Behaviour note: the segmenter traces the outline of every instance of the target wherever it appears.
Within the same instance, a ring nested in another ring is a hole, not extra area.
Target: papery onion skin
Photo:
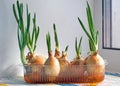
[[[50,79],[49,81],[54,81],[59,74],[60,72],[60,65],[58,59],[53,56],[52,51],[48,52],[49,54],[49,56],[44,65],[45,65],[44,70],[44,75],[45,75],[47,80]]]
[[[60,73],[63,73],[63,71],[65,75],[66,73],[64,72],[69,70],[67,70],[70,64],[71,63],[67,60],[63,59],[59,59],[60,67]],[[63,77],[64,77],[64,76],[63,75]]]
[[[93,72],[91,71],[97,70],[98,72],[102,72],[105,68],[105,63],[103,59],[100,55],[96,53],[96,54],[91,55],[87,58],[85,63],[87,66],[88,72]]]
[[[26,55],[27,64],[31,64],[35,65],[36,64],[43,65],[45,63],[46,59],[47,58],[41,55],[36,55],[33,53],[29,52],[27,56]]]
[[[101,79],[101,82],[104,78],[105,72],[105,63],[103,59],[98,53],[99,52],[96,52],[88,56],[85,60],[85,65],[87,66],[86,69],[87,67],[86,74],[89,80],[100,81]]]
[[[57,48],[55,49],[55,53],[54,58],[55,56],[58,60],[59,59],[61,55],[59,54],[61,54],[59,50]]]
[[[35,59],[33,63],[34,64],[38,64],[43,65],[45,63],[46,59],[44,56],[37,55],[36,54]]]
[[[74,59],[71,63],[71,72],[72,78],[77,79],[79,79],[81,82],[81,78],[83,78],[85,70],[86,70],[86,68],[84,64],[84,60],[80,58],[81,59]]]

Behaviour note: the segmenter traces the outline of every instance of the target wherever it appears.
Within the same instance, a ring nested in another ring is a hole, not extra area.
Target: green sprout
[[[88,2],[87,1],[87,6],[86,10],[87,14],[87,19],[89,27],[90,34],[89,32],[88,32],[85,26],[79,17],[78,16],[78,20],[80,24],[82,27],[82,28],[87,36],[89,41],[90,52],[96,52],[98,49],[98,31],[95,31],[94,24],[93,25],[93,20],[91,10]]]
[[[24,22],[23,18],[24,20],[23,15],[23,5],[21,2],[20,4],[18,0],[17,0],[16,5],[17,3],[17,8],[14,3],[13,5],[13,12],[18,25],[17,33],[18,37],[18,42],[20,51],[20,55],[22,63],[25,64],[26,62],[26,61],[25,57],[24,52],[27,42],[27,34],[29,33],[30,23],[30,13],[28,11],[28,6],[26,6],[27,8],[26,12],[27,11],[26,17],[27,15],[27,25],[25,28],[24,23]]]
[[[39,28],[40,30],[39,25],[37,28],[36,25],[36,14],[34,14],[33,22],[33,26],[32,37],[30,37],[30,32],[29,30],[28,34],[27,38],[28,36],[27,40],[27,44],[28,48],[31,53],[34,53],[36,49],[36,46],[39,34]]]
[[[75,40],[75,47],[77,58],[80,59],[82,51],[81,48],[82,37],[81,37],[78,45],[77,38]]]

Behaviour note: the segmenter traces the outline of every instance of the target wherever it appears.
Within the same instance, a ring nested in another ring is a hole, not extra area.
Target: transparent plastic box
[[[70,65],[61,70],[58,76],[54,76],[46,75],[45,72],[44,68],[49,66],[47,65],[24,65],[24,79],[26,83],[30,83],[35,84],[40,83],[44,84],[42,83],[50,83],[61,84],[65,83],[63,84],[78,83],[82,84],[85,83],[99,83],[103,81],[105,76],[105,66],[101,65],[90,65],[92,69],[93,68],[97,67],[96,68],[95,70],[93,69],[92,71],[88,71],[87,66],[85,65]]]

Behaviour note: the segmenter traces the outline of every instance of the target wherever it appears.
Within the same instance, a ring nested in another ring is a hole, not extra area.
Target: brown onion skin
[[[71,63],[67,60],[63,59],[59,59],[60,67],[60,72],[65,72],[70,64]]]
[[[24,75],[24,79],[26,82],[27,83],[38,83],[43,82],[44,75],[43,77],[42,73],[38,72],[31,72],[33,73],[29,73]]]
[[[33,64],[38,64],[43,65],[45,63],[46,59],[45,57],[38,55],[40,56],[36,56],[35,58],[35,62],[34,60]]]
[[[71,62],[72,65],[83,65],[84,63],[84,59],[81,57],[77,58],[79,57],[74,57],[76,58],[72,61]]]
[[[69,71],[70,67],[69,69],[70,62],[68,60],[68,56],[66,52],[64,51],[62,51],[62,56],[58,59],[60,64],[60,72],[58,78],[57,76],[57,80],[58,82],[62,82],[63,81],[64,82],[68,82],[68,78],[70,74]]]
[[[103,59],[98,53],[99,52],[96,52],[90,55],[86,58],[84,63],[87,67],[87,71],[86,76],[87,74],[88,78],[90,78],[94,80],[98,80],[101,79],[101,81],[104,77],[105,69],[105,63]]]
[[[53,56],[52,51],[50,51],[48,52],[49,56],[44,65],[45,65],[44,70],[44,76],[45,76],[48,81],[49,79],[49,82],[53,82],[59,74],[60,72],[60,66],[59,62],[57,58]]]
[[[59,54],[61,54],[59,50],[57,48],[55,49],[55,53],[54,58],[55,56],[58,60],[59,59],[61,55]]]
[[[84,76],[85,69],[86,69],[84,64],[84,60],[81,58],[77,59],[79,58],[75,59],[72,61],[71,61],[70,65],[71,63],[71,74],[74,79],[80,79]],[[82,80],[80,80],[80,81],[81,81]]]
[[[25,82],[28,83],[32,83],[31,79],[28,77],[30,76],[25,74],[24,77]]]
[[[44,65],[35,64],[31,64],[29,65],[24,65],[26,66],[24,70],[25,70],[24,76],[24,80],[28,83],[38,83],[43,81],[44,77],[43,72],[44,74],[43,67],[44,69]]]
[[[70,63],[68,60],[68,57],[67,52],[66,54],[63,50],[62,52],[62,56],[58,59],[60,64],[60,71],[63,72],[66,70]]]
[[[35,64],[33,65],[37,64],[42,65],[45,63],[46,59],[47,58],[41,55],[35,55],[35,53],[33,53],[29,52],[27,56],[26,55],[27,64]]]
[[[44,56],[32,54],[30,51],[27,56],[26,57],[26,58],[28,62],[27,62],[26,66],[30,66],[31,68],[31,73],[27,73],[27,71],[25,75],[24,73],[24,80],[28,83],[37,83],[42,81],[41,78],[42,77],[44,76],[42,76],[43,72],[43,67],[46,60],[46,58]],[[26,68],[25,70],[27,70]]]

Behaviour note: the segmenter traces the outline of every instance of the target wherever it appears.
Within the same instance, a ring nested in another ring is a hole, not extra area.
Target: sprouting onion
[[[87,1],[87,6],[86,11],[87,15],[87,19],[89,27],[89,30],[90,32],[87,31],[84,24],[83,23],[78,16],[78,20],[80,24],[82,27],[82,28],[87,36],[89,41],[90,50],[90,54],[85,60],[85,65],[87,65],[87,71],[90,73],[94,73],[94,75],[98,75],[102,72],[104,72],[105,64],[104,60],[103,59],[98,53],[98,31],[95,31],[95,30],[92,17],[91,10],[88,2]],[[99,78],[97,76],[94,77]]]
[[[29,52],[26,57],[28,64],[38,64],[43,65],[46,59],[44,56],[40,55],[36,55],[35,50],[36,50],[37,42],[39,36],[39,32],[40,30],[39,26],[36,25],[36,15],[34,12],[33,25],[33,29],[31,34],[29,29],[29,31],[27,37],[27,46],[29,50]]]
[[[76,56],[72,62],[71,60],[71,64],[74,65],[83,65],[84,61],[81,55],[82,51],[81,47],[82,37],[81,37],[78,45],[77,37],[76,36],[75,42],[75,46]]]
[[[55,46],[55,55],[53,55],[57,58],[60,58],[60,51],[58,38],[56,29],[56,25],[54,24],[53,23],[54,34]]]
[[[62,57],[60,59],[68,60],[67,51],[68,53],[68,46],[69,48],[68,44],[63,52],[62,50]]]
[[[48,34],[46,36],[46,40],[48,51],[48,59],[46,60],[44,66],[45,64],[44,71],[46,77],[47,75],[47,79],[51,81],[54,81],[59,74],[60,70],[60,65],[58,60],[55,56],[54,58],[51,48],[51,41],[50,34],[48,31]],[[50,77],[51,79],[49,79]],[[52,77],[53,78],[51,78],[51,77]]]
[[[20,4],[18,0],[17,0],[16,5],[17,3],[17,7],[16,8],[14,3],[13,6],[13,12],[16,20],[18,24],[17,34],[18,36],[18,42],[20,51],[20,55],[22,63],[25,64],[26,64],[26,61],[24,53],[25,48],[27,44],[27,35],[29,31],[30,25],[30,13],[28,11],[28,6],[26,6],[27,10],[27,15],[26,13],[27,19],[27,26],[26,27],[24,26],[23,13],[23,5],[21,2]]]
[[[70,62],[68,60],[68,53],[67,55],[68,51],[68,46],[69,48],[68,44],[63,52],[62,50],[62,55],[59,59],[60,67],[60,72],[59,77],[62,77],[63,79],[63,76],[66,81],[68,80],[68,76],[70,76],[70,72],[67,70],[70,70]],[[61,81],[61,78],[60,79]],[[58,78],[58,80],[59,80],[59,79]]]
[[[69,64],[68,57],[68,53],[67,55],[68,49],[69,46],[67,45],[64,51],[62,51],[62,56],[59,58],[60,66],[64,66]]]
[[[80,78],[81,80],[81,76],[78,75],[84,74],[85,68],[84,64],[84,60],[81,55],[82,51],[81,46],[82,40],[82,36],[80,39],[78,44],[77,38],[76,36],[75,42],[75,46],[76,56],[73,61],[71,61],[70,65],[71,63],[71,75],[74,80],[77,76],[79,80]]]

